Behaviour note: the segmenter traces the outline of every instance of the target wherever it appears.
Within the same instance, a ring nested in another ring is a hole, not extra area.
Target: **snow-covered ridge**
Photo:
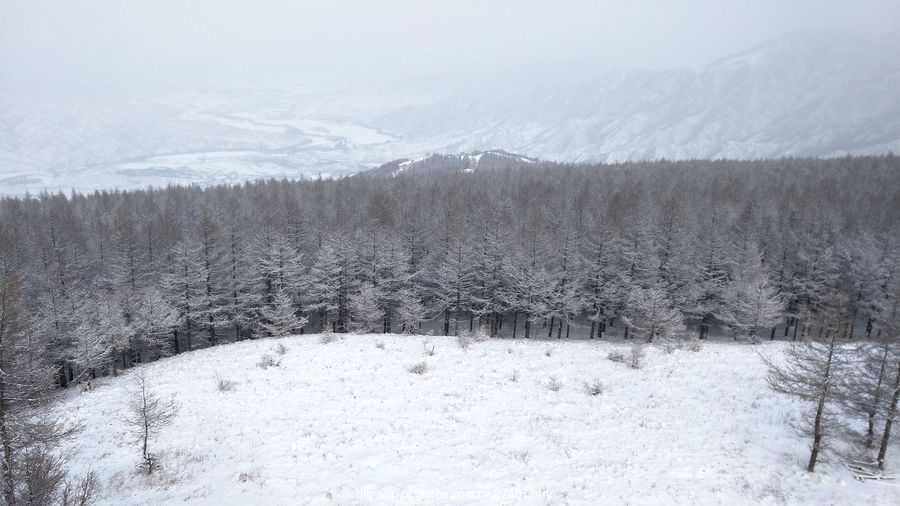
[[[390,162],[362,173],[371,176],[387,176],[394,177],[404,173],[439,171],[452,171],[469,172],[502,168],[510,168],[539,162],[539,160],[522,155],[506,152],[502,150],[488,150],[469,153],[449,154],[434,153],[427,156],[412,160],[408,159],[401,159]]]
[[[248,341],[183,354],[146,365],[151,388],[164,398],[174,397],[181,405],[178,418],[150,443],[163,468],[150,478],[136,473],[139,449],[130,445],[122,417],[133,370],[121,377],[105,379],[90,392],[71,392],[61,407],[71,420],[84,423],[71,464],[74,473],[92,469],[104,478],[102,505],[182,504],[559,504],[898,504],[900,489],[891,484],[856,482],[841,464],[824,464],[813,474],[803,471],[808,441],[796,437],[784,422],[798,415],[801,405],[766,388],[764,365],[757,352],[777,357],[784,344],[746,345],[708,342],[700,352],[649,350],[642,370],[607,360],[608,353],[625,345],[603,341],[579,342],[492,340],[461,349],[454,338],[387,335],[344,336],[324,345],[316,334],[289,338]],[[279,357],[280,365],[263,369],[256,364],[265,353]],[[601,381],[605,391],[596,397],[586,394],[583,383]],[[217,379],[235,381],[233,391],[218,391]],[[425,374],[411,374],[408,366],[425,361]],[[287,347],[283,356],[277,354],[277,344]]]

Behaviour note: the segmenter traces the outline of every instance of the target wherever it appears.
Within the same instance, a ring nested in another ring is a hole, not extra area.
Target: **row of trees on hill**
[[[515,337],[602,338],[615,328],[616,335],[650,341],[676,339],[690,332],[704,339],[714,330],[734,339],[800,339],[823,332],[815,317],[836,285],[849,293],[840,335],[849,338],[877,335],[890,307],[900,259],[898,159],[889,157],[741,162],[664,162],[610,166],[541,166],[471,173],[432,172],[387,178],[355,177],[332,181],[270,181],[212,188],[174,187],[158,190],[7,198],[0,202],[0,254],[3,276],[19,276],[34,319],[33,334],[47,344],[62,385],[83,376],[111,373],[135,363],[220,342],[314,330],[341,332],[417,332],[424,324],[445,335],[482,328],[491,334]]]

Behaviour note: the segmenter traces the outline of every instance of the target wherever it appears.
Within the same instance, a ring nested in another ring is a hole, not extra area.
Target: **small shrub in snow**
[[[260,357],[260,359],[256,365],[264,370],[270,367],[276,367],[280,365],[280,360],[276,360],[271,354],[266,353]]]
[[[590,396],[598,396],[604,392],[604,388],[602,383],[598,380],[595,380],[591,383],[585,382],[584,387],[585,393]]]
[[[321,344],[329,344],[334,342],[338,340],[337,334],[330,332],[323,332],[318,339]]]
[[[87,506],[96,503],[99,497],[102,487],[101,482],[97,474],[93,471],[88,471],[85,475],[78,480],[68,479],[65,481],[59,503],[64,506]]]
[[[484,342],[490,340],[490,336],[487,332],[483,327],[479,326],[471,335],[472,342]]]
[[[632,345],[631,349],[629,367],[636,369],[640,369],[643,365],[643,363],[645,356],[644,344],[636,340]]]
[[[558,378],[553,375],[548,382],[547,385],[548,390],[556,392],[562,388],[562,384]]]
[[[697,352],[701,351],[702,347],[702,342],[697,335],[692,335],[690,339],[689,346],[690,351]]]
[[[411,373],[421,375],[428,371],[428,364],[424,361],[407,366],[407,370]]]
[[[519,378],[519,369],[514,369],[509,378],[511,382],[518,382]]]
[[[375,347],[378,349],[384,350],[385,349],[385,345],[384,341],[380,340],[377,340],[375,343]]]
[[[217,390],[220,392],[226,392],[233,391],[236,385],[236,382],[232,380],[220,378],[217,374],[216,378],[217,384]]]
[[[549,348],[545,350],[544,355],[548,357],[552,357],[553,351],[553,350]]]
[[[619,363],[623,363],[627,362],[627,358],[625,353],[620,350],[614,350],[610,352],[607,356],[608,360]]]
[[[467,351],[473,342],[472,338],[466,333],[461,333],[457,338],[457,342],[460,348]]]
[[[142,366],[135,377],[135,386],[127,400],[127,413],[124,419],[134,437],[134,442],[141,446],[143,459],[138,468],[149,475],[159,466],[154,454],[149,451],[149,442],[175,419],[180,407],[174,399],[164,400],[149,386]]]
[[[507,353],[512,355],[513,351],[512,347],[508,347],[507,349]]]
[[[424,351],[427,356],[434,356],[435,354],[435,345],[434,345],[427,341],[423,342]]]
[[[281,343],[278,343],[273,349],[276,354],[281,356],[285,355],[287,351],[287,347],[285,346]]]

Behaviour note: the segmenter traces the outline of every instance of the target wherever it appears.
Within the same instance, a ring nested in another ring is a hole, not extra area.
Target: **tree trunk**
[[[512,334],[512,338],[514,339],[516,338],[517,324],[518,314],[518,310],[515,310],[514,313],[513,327]]]
[[[876,416],[881,395],[881,390],[886,369],[889,348],[885,345],[884,353],[882,357],[875,392],[875,398],[868,412],[868,420],[865,444],[866,448],[872,448],[874,441],[875,417]]]
[[[5,379],[0,376],[0,440],[2,440],[3,450],[2,472],[3,494],[4,500],[6,505],[11,506],[15,504],[14,484],[13,473],[13,453],[7,426],[6,413]]]
[[[894,418],[898,416],[898,401],[900,401],[900,361],[898,361],[898,368],[893,387],[893,394],[891,404],[888,411],[883,434],[879,450],[877,461],[879,470],[883,470],[885,457],[890,438]]]
[[[824,384],[819,395],[813,428],[814,432],[814,437],[809,462],[807,468],[807,472],[814,472],[819,452],[821,448],[823,436],[823,429],[822,425],[826,400],[830,392],[831,378],[831,371],[834,349],[836,345],[836,338],[832,336],[829,344],[829,348],[823,380]]]
[[[207,327],[209,336],[208,338],[208,342],[210,346],[215,346],[217,343],[217,337],[215,329],[214,319],[211,313],[208,317],[208,325]]]
[[[550,324],[549,326],[548,339],[553,337],[552,336],[555,323],[555,317],[551,316]]]

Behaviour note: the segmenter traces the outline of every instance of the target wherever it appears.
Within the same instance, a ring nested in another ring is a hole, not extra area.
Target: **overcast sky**
[[[403,79],[421,75],[455,79],[485,75],[525,76],[544,72],[580,78],[608,68],[659,68],[701,64],[787,33],[814,30],[838,30],[856,33],[896,33],[900,24],[900,3],[896,0],[622,0],[491,1],[361,0],[348,1],[228,0],[0,0],[0,78],[51,83],[106,81],[231,79],[260,84],[291,80],[318,84]]]

